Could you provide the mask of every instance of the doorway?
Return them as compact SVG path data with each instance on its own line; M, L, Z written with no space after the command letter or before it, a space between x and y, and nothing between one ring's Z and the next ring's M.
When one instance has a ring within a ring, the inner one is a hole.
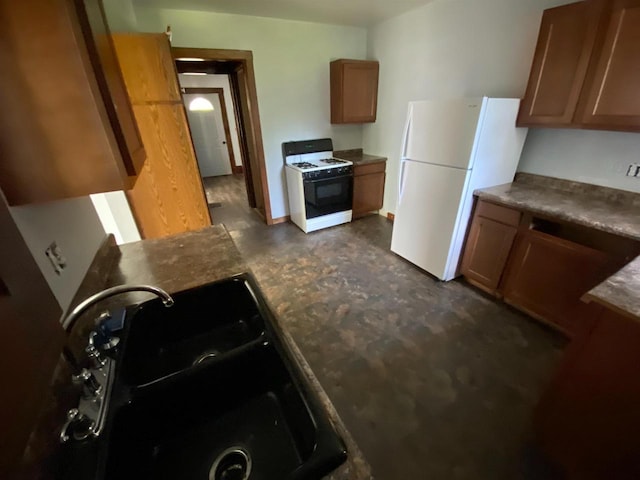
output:
M227 108L224 88L196 88L182 87L182 94L196 154L202 178L213 177L235 173L243 173L241 158L236 159L236 153L233 149L239 144L236 124L230 125L233 118L228 116L233 112L233 105L231 105L231 111ZM214 77L226 77L218 74ZM185 82L180 78L181 84Z
M241 173L246 187L246 199L248 206L258 213L264 222L270 225L278 222L272 218L264 154L253 67L252 51L187 48L173 47L172 52L183 89L183 95L199 163L205 164L200 166L203 177L212 172L222 172ZM221 129L213 123L213 116L219 100L224 101L230 135L228 139L224 127L224 115L222 115ZM212 87L207 85L207 78L224 76L228 79L229 91L220 93L209 91ZM189 104L197 97L191 97L192 94L197 94L204 109L201 113L190 112ZM232 119L236 121L237 148L228 144L234 141ZM183 81L186 73L191 77L189 82ZM207 117L209 126L205 129L204 122ZM194 88L199 91L186 91Z

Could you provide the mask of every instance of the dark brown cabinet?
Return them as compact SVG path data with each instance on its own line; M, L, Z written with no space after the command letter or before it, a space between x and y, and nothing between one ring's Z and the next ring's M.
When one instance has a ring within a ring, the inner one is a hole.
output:
M617 0L612 3L612 11L604 20L603 32L599 40L598 51L586 80L580 105L578 121L585 126L640 131L640 96L637 89L640 84L640 0Z
M385 175L386 162L382 161L380 162L354 166L353 200L352 213L353 218L357 218L382 208L384 196Z
M594 6L589 2L585 1L545 10L543 16L527 89L518 116L518 125L568 125L572 123L593 48L598 17L594 12Z
M609 258L605 253L564 239L533 230L529 230L520 237L514 251L505 276L503 291L505 301L539 319L550 323L559 328L572 337L582 333L590 328L593 320L593 307L581 301L580 297L607 277Z
M640 131L640 98L637 94L637 86L640 80L640 0L585 0L585 1L550 9L544 12L528 85L516 123L521 126L539 126L631 131Z
M331 123L335 124L354 123L370 123L376 121L379 65L378 61L371 61L340 59L330 63L331 113Z
M571 337L582 335L589 331L594 322L594 308L580 300L584 294L619 269L640 251L640 245L631 240L569 223L539 217L479 199L477 204L465 246L461 264L461 272L469 283L499 298L537 319L555 327Z
M3 148L0 163L0 187L11 205L48 201L94 193L128 188L141 167L144 159L144 151L118 69L102 10L95 0L84 2L68 0L37 0L26 2L0 1L3 23L0 40L4 46L1 63L0 98L3 108L0 124L0 144Z
M485 202L479 200L469 233L461 265L461 273L473 284L492 294L496 293L505 265L513 244L521 214L517 211Z

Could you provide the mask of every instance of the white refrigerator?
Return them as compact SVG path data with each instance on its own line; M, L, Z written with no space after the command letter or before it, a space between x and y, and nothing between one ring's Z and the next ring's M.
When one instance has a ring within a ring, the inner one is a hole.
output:
M399 171L398 198L392 235L391 250L440 279L449 281L458 275L460 257L472 207L474 190L511 182L513 180L527 132L526 128L516 128L515 124L520 100L483 97L410 102L405 130Z

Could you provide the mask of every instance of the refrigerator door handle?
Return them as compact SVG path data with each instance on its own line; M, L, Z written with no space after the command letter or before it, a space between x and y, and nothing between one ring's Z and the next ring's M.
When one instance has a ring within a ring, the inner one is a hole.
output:
M398 197L398 205L400 205L402 201L402 199L404 188L404 184L405 184L404 180L405 160L401 159L400 163L400 167L398 187L399 196Z

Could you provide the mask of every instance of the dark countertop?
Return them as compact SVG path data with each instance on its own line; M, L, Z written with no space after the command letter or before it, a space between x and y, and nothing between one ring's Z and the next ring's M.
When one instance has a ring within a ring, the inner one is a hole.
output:
M147 240L116 246L112 238L102 246L75 298L72 305L98 291L115 285L139 283L155 285L172 293L219 280L241 273L250 271L224 226L218 225L196 231L159 239ZM63 412L72 407L68 393L57 390L69 390L69 372L62 366L66 364L61 360L53 384L53 396L45 418L30 440L28 466L24 479L48 479L51 468L51 458L56 458L60 423ZM285 341L301 367L347 447L348 457L345 463L325 478L325 480L368 480L372 478L370 468L308 364L290 335L279 323L275 326L282 332ZM106 299L97 306L95 313L114 307L145 301L152 297L148 293L133 292ZM73 331L73 340L77 339L77 348L83 348L89 331L93 326L93 314L90 310ZM256 280L272 312L277 312L271 304L265 287Z
M638 288L640 287L640 256L637 257L616 273L589 291L583 298L586 301L594 301L603 305L612 310L623 314L629 316L634 319L640 320L640 296Z
M148 240L112 247L120 250L120 256L112 261L105 284L94 290L125 283L146 283L161 287L171 293L208 283L250 270L246 265L224 226L213 226L201 230L159 239ZM291 337L281 325L277 325L287 343L323 404L331 420L346 443L348 451L348 459L342 466L326 477L326 480L363 480L372 478L370 468L305 359ZM146 293L133 293L114 298L113 302L118 304L138 302L150 298ZM268 303L267 289L263 285L259 285ZM92 269L97 270L99 266L92 265ZM103 302L102 307L108 306L108 302ZM277 311L270 305L272 312Z
M482 199L592 228L638 241L640 241L640 194L564 180L527 174L518 174L514 182L490 188L476 190L474 194ZM627 315L640 319L640 270L640 256L587 293L583 299L595 301Z
M356 167L357 166L373 163L386 162L388 158L379 156L364 154L362 149L352 149L350 150L334 151L333 154L335 158L347 160L352 161Z

